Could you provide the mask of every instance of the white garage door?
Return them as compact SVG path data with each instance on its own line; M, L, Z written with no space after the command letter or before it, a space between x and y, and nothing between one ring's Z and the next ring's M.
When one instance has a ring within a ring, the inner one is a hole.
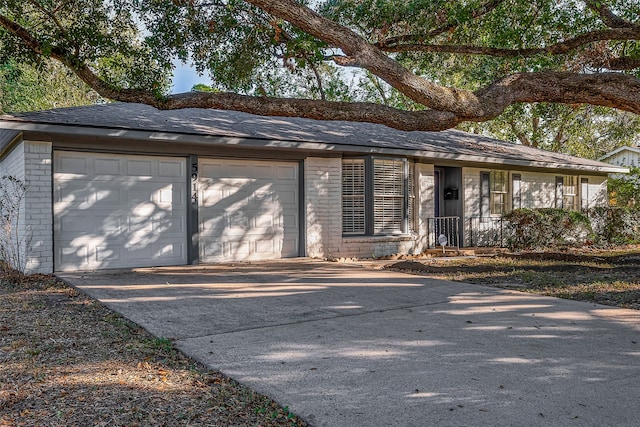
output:
M57 151L54 155L54 263L57 271L85 270L187 264L186 220L186 159L182 158L84 153Z
M292 162L200 159L198 187L199 185L200 258L202 262L210 262L252 260L263 260L298 256L298 208L298 163Z

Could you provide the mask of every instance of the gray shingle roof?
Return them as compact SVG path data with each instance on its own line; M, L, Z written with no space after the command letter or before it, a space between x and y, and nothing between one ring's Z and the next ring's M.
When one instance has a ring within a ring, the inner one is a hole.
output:
M436 132L408 132L396 130L382 125L356 122L320 121L299 118L265 117L238 112L207 109L158 110L150 106L138 104L114 103L109 104L51 110L0 116L0 128L3 122L12 122L112 129L122 129L190 135L213 136L263 140L273 147L273 141L284 141L301 143L308 142L330 145L332 150L349 151L349 147L367 147L382 150L388 149L405 150L425 156L443 157L470 156L482 160L496 159L505 164L520 164L524 161L548 167L573 167L585 169L600 170L604 167L611 169L611 165L599 162L546 151L455 130Z
M9 145L10 144L17 138L21 131L6 129L2 129L0 125L0 147L4 147Z

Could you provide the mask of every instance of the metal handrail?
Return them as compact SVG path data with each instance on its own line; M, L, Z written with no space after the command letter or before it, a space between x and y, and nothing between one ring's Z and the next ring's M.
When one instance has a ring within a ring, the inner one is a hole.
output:
M505 247L507 244L507 233L506 227L508 223L502 216L498 217L472 217L468 219L469 246L476 247Z
M460 244L460 230L459 226L460 222L460 218L456 216L449 216L447 217L437 217L427 218L428 222L428 247L433 248L441 246L454 247L459 250Z

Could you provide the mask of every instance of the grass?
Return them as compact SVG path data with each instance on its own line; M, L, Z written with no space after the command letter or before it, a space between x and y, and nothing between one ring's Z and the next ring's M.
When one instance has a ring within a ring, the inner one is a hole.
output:
M49 276L42 275L23 277L7 274L0 281L0 426L187 426L306 426L305 422L274 401L243 386L218 372L210 370L181 354L167 338L155 338L136 325L93 300Z
M503 254L487 257L466 258L451 260L437 258L428 260L404 261L388 265L387 268L448 280L494 286L556 297L592 302L632 309L640 309L640 250L635 248L625 251L604 251L581 253L539 253Z

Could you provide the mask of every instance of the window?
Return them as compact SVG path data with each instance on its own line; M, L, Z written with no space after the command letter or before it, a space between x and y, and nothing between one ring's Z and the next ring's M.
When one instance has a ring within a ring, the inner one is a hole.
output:
M563 186L564 180L562 176L556 176L555 191L555 208L559 209L563 208L563 196L564 190Z
M521 174L512 174L512 209L517 209L522 208L522 197L521 190L522 192Z
M343 228L343 234L378 235L405 233L413 230L415 208L414 179L409 163L406 159L397 159L366 157L368 158L344 159L342 165L343 176L342 185Z
M576 210L576 195L577 185L576 176L557 176L556 179L555 207L563 209L572 210Z
M563 208L569 210L576 210L576 205L575 201L576 199L576 189L577 185L575 176L563 176Z
M403 225L405 217L404 210L406 205L405 200L405 182L404 163L402 160L380 159L374 159L374 234L383 234L396 232L405 230Z
M343 219L342 223L343 233L356 234L365 234L365 164L364 159L349 159L342 162L342 211Z
M590 209L589 196L589 183L588 178L581 178L581 192L580 190L581 198L581 209L586 210Z
M501 215L506 213L507 193L507 171L492 171L490 174L490 211L492 215Z

